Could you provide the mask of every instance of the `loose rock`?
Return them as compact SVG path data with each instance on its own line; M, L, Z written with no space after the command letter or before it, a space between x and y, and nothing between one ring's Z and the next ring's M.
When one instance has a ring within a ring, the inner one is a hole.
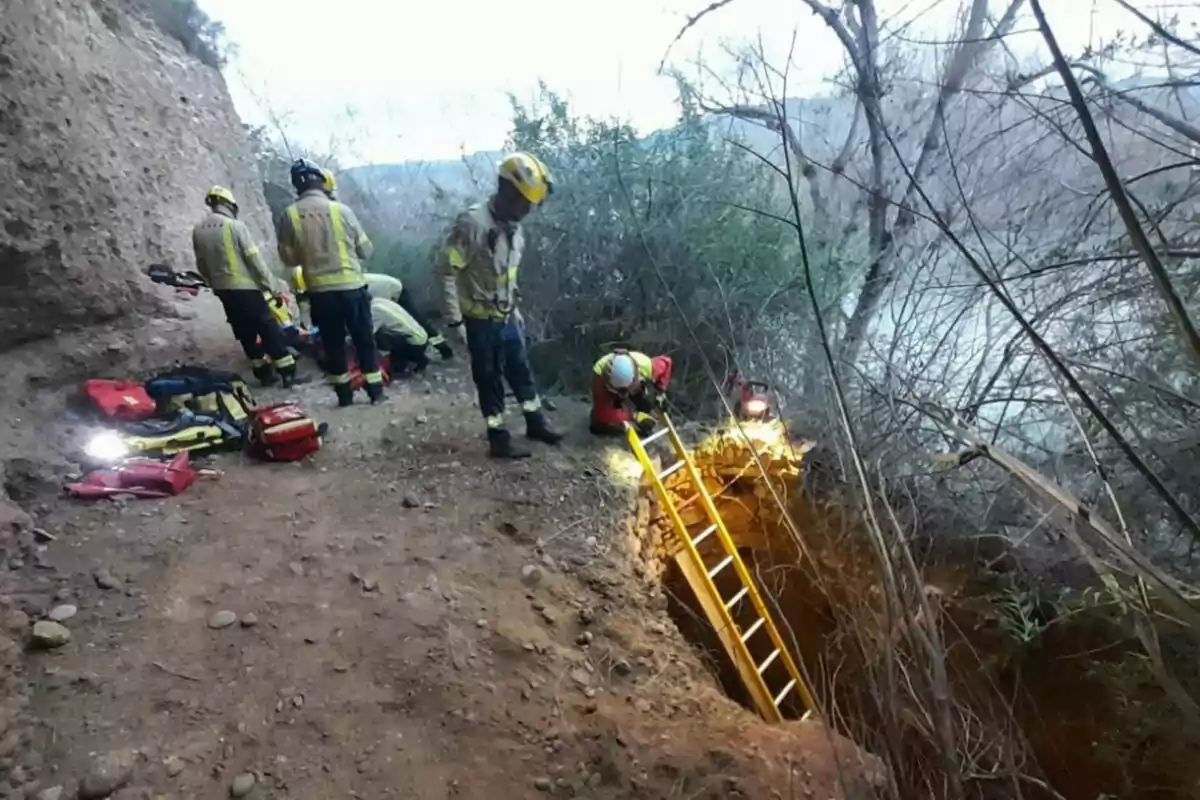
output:
M581 668L577 668L570 671L570 679L581 687L588 687L591 681L591 676L587 671Z
M48 617L51 621L58 622L66 621L76 615L77 609L76 605L64 604L55 607L49 612Z
M362 587L365 592L373 592L377 590L379 586L378 579L372 576L367 576L362 579Z
M48 649L60 647L70 641L71 635L69 630L56 622L43 620L35 623L32 633L32 641L35 646Z
M219 610L210 616L207 623L209 628L214 629L222 629L230 626L237 621L237 616L234 612L227 610Z
M419 508L421 504L416 498L410 495L406 495L401 501L404 508L411 509Z
M93 763L91 768L81 781L78 793L80 800L98 800L109 796L128 783L132 779L135 757L132 750L120 750L98 757Z
M230 796L236 798L244 797L250 794L255 787L256 779L254 775L250 773L244 773L237 776L233 781L230 788Z
M241 627L246 628L252 628L258 624L259 620L256 614L252 613L248 613L241 618L240 623Z
M546 792L551 790L554 787L551 778L542 776L544 777L539 777L534 780L534 786L537 790Z
M36 796L36 800L60 800L63 794L64 790L62 786L54 786L40 791Z
M122 587L121 581L114 576L105 568L98 568L93 573L93 580L99 588L106 590L116 590Z
M305 573L304 565L299 562L293 561L289 563L289 570L298 577L303 577Z
M186 767L186 762L177 757L169 757L164 763L166 774L170 777L176 777L183 772Z
M526 586L533 587L539 585L542 581L544 574L539 566L532 564L525 564L521 570L521 580Z
M584 631L576 637L576 643L582 646L590 645L593 641L593 634L589 631Z

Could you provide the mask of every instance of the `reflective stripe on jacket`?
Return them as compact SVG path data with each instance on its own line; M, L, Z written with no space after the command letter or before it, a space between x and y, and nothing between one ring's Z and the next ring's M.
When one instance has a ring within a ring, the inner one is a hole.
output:
M380 298L392 300L396 299L403 292L403 282L397 278L387 275L376 273L364 273L363 277L368 291L372 298Z
M220 211L213 211L193 228L193 245L197 269L213 290L253 289L274 292L276 288L276 280L262 260L258 248L245 224Z
M310 293L356 289L364 286L361 261L371 256L373 247L350 207L329 199L320 188L303 193L297 201L288 207L280 222L279 241L279 254L285 265L302 267L306 291Z
M371 312L374 332L381 331L398 336L404 339L410 344L422 347L428 343L428 334L410 314L395 302L385 298L372 298L371 303Z
M524 232L519 224L501 224L493 216L487 204L474 206L459 216L445 235L437 260L437 272L443 283L442 302L443 310L450 322L457 322L465 317L505 320L516 308L518 270L524 247Z

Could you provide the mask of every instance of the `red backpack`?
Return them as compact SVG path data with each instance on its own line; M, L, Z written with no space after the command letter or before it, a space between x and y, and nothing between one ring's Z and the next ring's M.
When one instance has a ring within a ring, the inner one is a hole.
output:
M294 402L285 402L257 408L252 414L249 438L250 453L261 460L275 461L298 461L321 448L321 427Z
M88 379L81 384L81 392L92 407L105 417L123 421L131 421L147 419L155 415L156 403L150 397L141 382L125 380L97 379Z

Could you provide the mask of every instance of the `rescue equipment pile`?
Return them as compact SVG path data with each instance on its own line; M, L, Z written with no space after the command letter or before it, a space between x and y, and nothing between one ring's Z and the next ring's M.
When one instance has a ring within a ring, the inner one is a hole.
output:
M99 423L84 447L84 460L95 469L79 481L68 485L68 492L77 497L103 497L121 493L141 497L162 497L183 492L198 476L189 463L189 455L246 449L254 458L266 461L298 461L319 449L327 426L317 423L293 401L258 407L240 374L192 366L181 366L158 373L145 382L96 378L81 383L80 394L86 410Z

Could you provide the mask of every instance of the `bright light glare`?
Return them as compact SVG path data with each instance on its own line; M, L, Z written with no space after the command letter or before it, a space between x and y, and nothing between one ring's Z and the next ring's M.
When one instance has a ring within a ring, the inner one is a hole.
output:
M748 400L743 407L746 414L756 417L762 415L767 409L767 404L765 400L757 398Z
M605 448L604 460L609 476L614 483L631 486L639 484L643 471L640 464L635 456L626 450L614 447Z
M777 444L787 445L786 430L782 422L778 420L746 420L737 425L731 424L724 433L736 440L743 440L757 444L759 448L766 447L771 447Z
M128 455L129 449L127 445L115 431L101 431L92 436L85 446L84 451L87 456L96 461L110 463L118 460Z

